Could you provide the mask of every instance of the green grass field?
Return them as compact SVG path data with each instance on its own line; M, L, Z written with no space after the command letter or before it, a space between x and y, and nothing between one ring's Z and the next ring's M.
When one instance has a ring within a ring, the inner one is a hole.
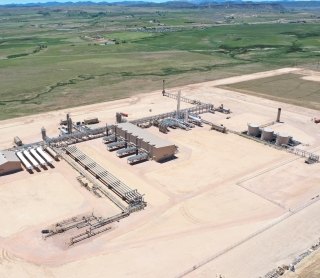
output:
M315 109L320 110L320 87L318 82L310 81L302 79L302 75L292 74L284 74L277 76L265 78L248 81L232 84L225 86L221 86L224 88L234 90L240 92L283 102L286 102Z
M318 62L320 58L319 46L320 38L320 24L313 20L314 13L283 12L279 10L245 10L212 8L200 9L145 7L116 7L110 6L70 7L36 8L0 8L0 120L4 119L52 110L122 98L135 94L161 88L162 79L166 79L169 87L210 80L230 76L277 68ZM276 23L275 19L284 18L291 20L300 16L307 19L309 23ZM105 40L113 40L115 44L104 45ZM306 105L301 100L300 105Z

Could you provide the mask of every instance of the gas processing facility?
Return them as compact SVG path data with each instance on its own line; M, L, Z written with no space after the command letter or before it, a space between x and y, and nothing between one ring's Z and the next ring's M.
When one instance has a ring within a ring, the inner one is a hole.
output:
M281 109L279 109L274 122L263 124L248 123L247 130L240 132L229 129L225 126L203 119L201 115L207 113L213 114L220 113L228 115L233 113L222 105L216 107L212 104L181 96L180 90L177 94L166 92L164 88L162 92L163 97L171 98L176 104L176 109L161 114L129 120L128 114L121 112L115 114L115 123L111 124L99 121L97 117L87 118L82 121L73 121L70 114L59 123L59 135L54 137L48 136L45 126L41 130L42 140L32 143L24 144L18 136L14 138L15 146L0 152L0 175L7 175L24 170L36 175L42 169L55 171L54 165L62 160L68 163L79 175L77 179L81 185L97 196L104 196L116 206L122 212L107 218L102 218L94 215L76 216L62 221L42 230L43 236L45 238L76 230L69 239L68 244L72 245L85 239L109 230L109 224L128 216L132 213L146 208L147 204L143 192L139 192L132 184L127 184L120 180L108 169L93 159L80 148L81 143L98 139L106 152L113 152L115 159L122 159L132 166L141 163L149 163L150 160L163 163L175 159L180 147L167 139L165 134L176 129L185 130L185 136L192 136L192 130L196 128L208 128L214 132L222 132L226 137L230 133L267 145L276 149L287 151L306 158L306 162L311 164L319 162L319 156L299 148L300 142L294 139L294 134L277 133L272 130L273 124L280 122ZM187 103L189 107L181 109L181 102Z

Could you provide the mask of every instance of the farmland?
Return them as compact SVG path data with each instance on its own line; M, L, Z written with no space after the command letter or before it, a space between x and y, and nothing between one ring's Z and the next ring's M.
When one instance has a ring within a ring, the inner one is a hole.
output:
M162 79L166 79L168 87L213 80L225 77L288 66L307 65L317 68L320 55L318 48L320 37L317 9L310 11L290 10L278 5L263 5L255 7L248 6L245 11L237 6L227 8L223 5L201 8L160 5L162 6L132 7L106 6L4 7L0 8L0 119L4 119L47 111L123 98L160 88ZM298 16L303 19L302 23L294 21ZM299 105L305 106L302 100Z
M222 87L229 89L233 89L239 92L256 95L262 97L280 101L284 102L288 102L297 105L304 106L315 109L320 110L320 91L319 86L317 82L303 79L304 77L294 74L285 74L285 75L254 80L252 81L247 81L225 86Z

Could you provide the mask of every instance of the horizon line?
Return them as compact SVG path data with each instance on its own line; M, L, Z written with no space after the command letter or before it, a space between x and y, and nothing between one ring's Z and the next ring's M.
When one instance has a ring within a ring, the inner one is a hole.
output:
M191 3L195 1L189 0L52 0L35 0L37 1L21 0L12 1L8 0L10 1L5 1L5 3L0 3L0 6L13 5L38 5L52 3L52 4L57 3L66 4L70 3L75 4L83 2L90 3L110 3L133 2L138 2L155 3L178 2L189 2ZM241 2L245 3L249 2L253 3L260 2L258 3L283 2L319 2L320 0L203 0L203 2L214 2L218 3L225 2Z

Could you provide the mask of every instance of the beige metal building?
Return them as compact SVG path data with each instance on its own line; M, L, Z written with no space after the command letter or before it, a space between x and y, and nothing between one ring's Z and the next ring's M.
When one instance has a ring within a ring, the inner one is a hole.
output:
M13 151L0 151L0 176L16 172L22 170L21 164L19 159Z
M115 135L121 137L129 143L131 143L144 150L148 152L151 158L156 161L160 161L171 158L174 156L177 151L177 146L166 140L152 134L146 130L142 129L135 125L128 122L124 123L121 123L115 126Z

